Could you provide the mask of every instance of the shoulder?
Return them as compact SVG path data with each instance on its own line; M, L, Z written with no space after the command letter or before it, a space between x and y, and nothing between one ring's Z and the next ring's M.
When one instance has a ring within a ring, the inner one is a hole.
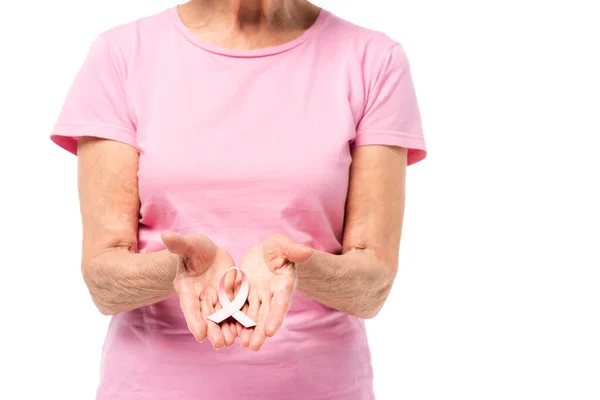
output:
M156 13L129 21L112 27L101 32L94 38L92 45L103 46L112 52L119 53L123 55L130 55L137 51L143 39L144 42L152 42L158 38L163 37L170 27L170 22L172 9L167 9Z
M169 8L153 14L135 19L112 27L103 31L98 35L101 39L113 44L117 45L122 42L126 42L131 39L141 35L145 36L154 33L154 36L163 35L165 30L168 26L173 9Z
M101 57L112 64L123 73L127 75L127 71L134 62L134 61L149 44L156 43L168 32L170 25L170 16L171 8L157 13L132 20L112 27L102 31L94 37L90 45L89 56L97 59Z
M375 67L384 62L386 58L395 57L398 61L407 62L406 55L403 47L400 42L382 31L364 27L344 19L330 12L325 11L328 13L328 19L326 27L327 34L327 38L332 41L346 53L350 56L359 60L365 68Z

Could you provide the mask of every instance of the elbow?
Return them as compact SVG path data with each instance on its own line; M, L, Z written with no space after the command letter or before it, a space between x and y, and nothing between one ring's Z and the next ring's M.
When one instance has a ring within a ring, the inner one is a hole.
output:
M98 310L102 315L107 316L111 316L115 315L119 313L116 309L111 309L110 307L106 307L102 306L95 302L95 304Z
M117 307L106 304L100 296L94 295L90 292L92 299L93 302L97 309L100 313L101 314L105 316L112 316L118 314L120 311Z
M383 307L391 291L397 272L397 263L388 263L383 261L371 252L365 252L369 257L368 262L360 263L361 267L354 270L359 273L356 277L358 282L361 282L359 287L354 287L358 295L352 296L348 313L365 320L375 318L379 313Z
M397 269L388 267L382 263L380 263L379 268L380 273L372 275L371 282L366 287L368 288L363 299L362 304L357 304L357 315L358 317L366 320L375 318L382 309L391 291L396 274Z
M359 318L367 320L375 318L382 309L392 288L393 279L386 279L379 284L375 286L363 297L361 303L355 303L351 314Z
M115 305L110 303L107 295L109 291L107 287L108 283L99 269L97 263L92 260L90 262L82 265L82 272L83 278L91 298L96 308L102 315L111 316L119 313L120 312Z
M379 313L383 307L385 302L386 298L381 299L372 299L370 302L364 303L360 305L356 305L355 309L350 312L350 314L362 319L367 320L375 318Z
M108 302L105 296L96 292L89 290L89 287L88 287L92 300L97 309L102 315L107 316L112 316L117 314L123 311L115 305Z
M362 319L367 320L375 318L379 313L383 306L383 303L379 304L375 304L370 307L364 309L359 312L356 316Z
M112 316L117 314L122 311L115 305L107 301L107 296L100 290L96 288L92 288L88 284L88 290L90 294L92 300L95 306L100 313L105 316Z

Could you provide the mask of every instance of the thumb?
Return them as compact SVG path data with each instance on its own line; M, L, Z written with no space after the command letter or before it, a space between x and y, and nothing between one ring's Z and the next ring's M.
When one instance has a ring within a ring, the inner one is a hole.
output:
M314 250L307 246L301 244L295 243L290 243L285 246L284 250L286 258L290 261L296 263L302 263L307 261L311 259L314 253Z
M185 238L181 235L176 233L163 233L161 236L162 241L168 251L174 254L185 256L189 256L189 249L186 242Z
M265 259L268 265L273 269L277 269L283 266L287 261L295 263L299 263L307 261L312 258L314 250L304 245L297 243L290 238L284 235L279 234L269 238L263 242L263 250Z
M215 243L205 236L200 234L189 235L183 236L176 233L163 233L161 236L163 242L168 250L172 253L192 259L196 262L203 266L207 266L213 262L217 254L218 248Z

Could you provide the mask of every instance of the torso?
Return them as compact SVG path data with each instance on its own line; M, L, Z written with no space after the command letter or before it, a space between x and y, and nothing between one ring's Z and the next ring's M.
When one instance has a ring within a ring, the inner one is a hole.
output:
M290 42L260 50L223 50L199 40L182 24L175 9L106 32L127 66L126 88L140 153L139 190L141 203L139 241L141 253L163 249L160 232L203 233L230 252L237 262L249 247L279 232L314 248L333 253L340 252L351 154L349 146L364 107L364 80L369 68L393 43L388 37L350 24L325 11L310 30ZM188 332L176 298L116 316L112 319L104 350L102 377L98 395L99 400L178 399L312 399L360 400L373 398L370 356L363 321L336 311L297 293L282 329L257 353L236 346L216 352L207 340L199 345Z

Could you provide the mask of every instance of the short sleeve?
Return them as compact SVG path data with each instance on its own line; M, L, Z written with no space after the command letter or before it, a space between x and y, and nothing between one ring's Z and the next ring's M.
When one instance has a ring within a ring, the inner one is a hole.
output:
M408 60L401 44L395 44L384 56L375 75L366 89L366 101L364 112L357 125L356 137L351 144L352 147L367 145L386 145L403 147L408 149L408 165L413 164L425 158L426 154L426 146L422 129L421 118Z
M50 135L51 140L64 149L77 155L77 139L82 136L90 136L119 141L137 148L136 141L135 127L130 116L128 103L125 88L125 67L123 59L118 56L118 52L110 48L108 41L100 34L89 47L88 53L68 92L57 121Z

